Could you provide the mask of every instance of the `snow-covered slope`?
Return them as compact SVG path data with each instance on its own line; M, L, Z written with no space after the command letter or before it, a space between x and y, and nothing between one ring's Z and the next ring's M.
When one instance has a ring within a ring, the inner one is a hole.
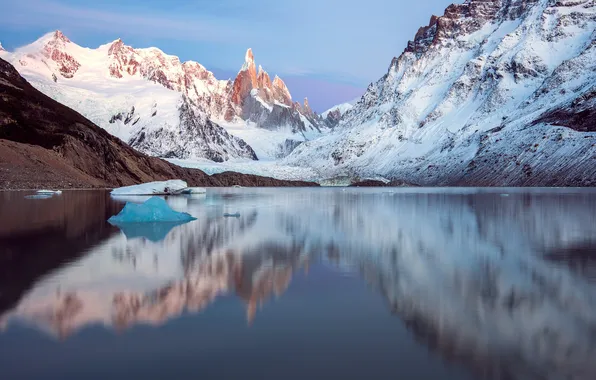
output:
M403 53L392 61L387 74L370 86L351 112L346 113L333 133L299 147L285 162L292 165L313 166L328 177L343 175L382 176L430 185L449 184L490 185L588 185L596 183L596 115L594 109L596 93L596 2L589 0L467 0L464 4L448 6L443 17L433 16L428 26L421 28Z
M277 76L272 82L262 67L257 74L251 49L247 52L244 65L234 81L216 79L214 75L196 61L180 62L178 57L168 55L156 48L136 49L126 45L119 39L95 49L84 48L74 43L59 31L48 34L31 44L10 52L0 50L0 57L12 63L22 75L43 93L76 110L104 129L145 153L163 157L206 159L220 162L232 159L257 159L255 152L242 140L228 133L218 124L245 125L247 120L256 122L257 126L273 130L289 128L299 141L305 141L304 131L320 134L318 119L303 110L308 108L293 102L286 85ZM285 139L276 142L276 147L284 143ZM255 107L247 107L248 103L257 103Z

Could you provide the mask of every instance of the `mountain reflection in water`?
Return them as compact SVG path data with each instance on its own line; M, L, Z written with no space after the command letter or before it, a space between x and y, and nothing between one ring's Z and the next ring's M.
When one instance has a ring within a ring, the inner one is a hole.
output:
M491 379L595 379L596 373L596 284L594 280L596 229L596 192L588 190L563 190L385 189L381 190L353 189L221 189L198 199L179 197L166 199L171 207L199 218L181 226L152 226L119 231L106 225L105 220L124 206L122 200L110 200L108 193L75 195L66 191L59 206L42 211L44 221L35 228L21 221L21 228L6 218L4 207L0 209L0 258L12 267L12 280L22 276L33 280L0 283L19 296L15 302L4 302L3 325L8 331L14 323L25 323L65 340L88 326L99 324L123 331L137 324L163 325L186 313L197 313L209 307L219 297L232 295L242 300L249 326L259 316L259 309L271 299L283 296L296 272L308 272L309 265L330 265L363 278L388 302L390 312L399 317L418 341L447 360L468 368L476 377ZM41 267L36 277L27 266L14 263L19 250L38 250L33 259L41 256L51 240L50 250L65 250L67 262L56 260L52 269ZM20 203L19 208L27 208L27 203L6 195L0 204ZM240 218L223 218L225 212L240 212ZM69 225L78 225L76 232L69 232ZM71 242L79 242L72 251L68 251Z

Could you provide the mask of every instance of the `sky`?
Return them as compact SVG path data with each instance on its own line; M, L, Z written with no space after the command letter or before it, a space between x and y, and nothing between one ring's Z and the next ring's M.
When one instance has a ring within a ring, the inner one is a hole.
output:
M427 25L432 14L442 15L444 10L453 0L425 0L421 1L389 0L346 1L340 0L179 0L157 1L100 0L93 2L86 0L0 0L2 19L0 23L0 43L8 50L30 43L48 32L59 29L78 45L93 48L121 37L126 44L138 48L154 46L181 59L198 61L210 70L220 79L233 78L241 67L247 47L254 50L256 64L261 65L272 76L277 74L286 82L295 100L302 100L305 96L316 111L321 112L335 105L360 97L368 85L385 74L393 57L399 55L421 26Z

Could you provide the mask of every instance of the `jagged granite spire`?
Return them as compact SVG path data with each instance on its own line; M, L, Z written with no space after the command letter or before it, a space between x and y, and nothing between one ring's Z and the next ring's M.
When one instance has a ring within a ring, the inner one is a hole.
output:
M235 80L234 79L232 94L232 102L238 106L242 106L245 98L250 93L252 89L257 88L257 73L252 50L249 48L246 53L244 63Z

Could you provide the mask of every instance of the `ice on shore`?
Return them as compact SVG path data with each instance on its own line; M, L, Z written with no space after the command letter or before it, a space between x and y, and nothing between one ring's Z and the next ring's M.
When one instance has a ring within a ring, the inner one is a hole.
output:
M127 196L131 195L135 196L158 195L182 195L205 194L207 189L200 187L188 187L188 184L182 180L170 180L168 181L159 181L123 187L112 190L111 194L117 196Z
M169 180L167 181L163 181L151 182L142 184L123 187L112 190L111 194L114 195L171 195L180 194L183 190L189 188L186 182L182 180Z
M189 213L178 212L170 208L164 199L157 197L153 197L141 204L138 204L127 202L121 212L117 215L113 216L108 220L111 224L116 225L128 223L143 223L166 222L185 222L197 219L188 214Z

